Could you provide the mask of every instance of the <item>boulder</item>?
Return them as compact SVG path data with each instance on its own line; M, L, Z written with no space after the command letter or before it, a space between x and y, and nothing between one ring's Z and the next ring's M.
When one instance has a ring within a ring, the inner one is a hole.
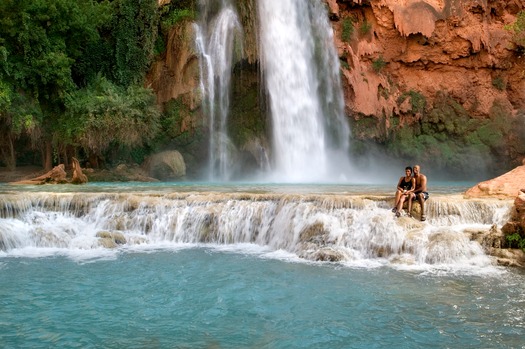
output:
M465 192L464 197L467 198L474 198L487 197L505 199L513 199L520 193L520 189L524 187L525 183L525 165L522 165L498 177L479 183Z
M161 180L174 180L182 178L186 175L186 167L183 156L177 150L171 150L158 153L151 156L146 160L143 166L151 177Z

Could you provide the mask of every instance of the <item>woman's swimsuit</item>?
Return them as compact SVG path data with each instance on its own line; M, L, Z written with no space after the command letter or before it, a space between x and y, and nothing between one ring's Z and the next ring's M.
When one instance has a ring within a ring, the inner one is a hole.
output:
M404 177L403 180L400 184L400 187L404 190L410 190L412 187L412 177L408 182L404 180L406 179Z

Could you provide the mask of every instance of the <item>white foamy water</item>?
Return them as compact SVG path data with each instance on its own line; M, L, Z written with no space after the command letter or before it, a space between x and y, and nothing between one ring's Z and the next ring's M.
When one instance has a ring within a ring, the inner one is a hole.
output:
M227 123L230 110L230 90L235 38L240 37L242 33L237 14L229 0L223 0L219 2L200 1L201 19L196 27L196 39L197 47L200 53L201 90L204 96L203 106L209 121L210 140L209 147L209 162L210 180L228 180L231 175L232 164L231 149L232 145L227 132Z
M329 24L325 6L320 1L288 0L283 1L259 0L258 5L260 25L260 46L262 71L268 93L272 120L274 149L273 157L275 162L274 177L286 182L318 182L337 177L347 169L346 158L349 134L348 127L344 120L342 91L340 85L339 64L334 46L332 29Z
M202 245L257 251L263 255L309 261L333 261L356 266L389 265L403 267L470 268L489 267L494 264L478 243L469 239L469 230L487 231L492 225L502 226L508 219L512 201L466 200L454 195L434 195L427 203L427 223L406 217L396 219L391 211L391 198L386 196L323 194L187 192L173 193L45 193L11 192L0 196L0 251L3 256L26 254L30 256L60 253L83 256L78 258L107 258L108 253L129 249L177 248ZM107 245L108 239L117 244Z

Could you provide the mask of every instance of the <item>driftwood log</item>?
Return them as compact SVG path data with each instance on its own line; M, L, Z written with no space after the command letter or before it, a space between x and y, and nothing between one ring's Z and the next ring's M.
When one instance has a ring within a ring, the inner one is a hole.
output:
M73 163L72 167L73 171L72 179L70 181L67 179L67 175L64 164L60 164L56 166L50 171L40 176L30 179L13 182L9 184L35 185L50 184L63 184L67 183L78 184L83 184L88 182L87 176L83 173L78 160L72 157Z
M78 160L76 158L72 158L72 171L73 171L71 183L74 184L83 184L88 182L87 176L83 173L80 165Z

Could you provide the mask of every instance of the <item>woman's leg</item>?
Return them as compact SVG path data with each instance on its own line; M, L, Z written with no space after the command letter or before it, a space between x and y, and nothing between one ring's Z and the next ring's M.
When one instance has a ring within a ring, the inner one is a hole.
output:
M412 202L413 204L414 194L412 193L411 192L408 196L407 201L408 199L408 214L411 218L412 214L411 214L412 212Z
M396 216L398 216L399 218L400 212L402 210L404 202L406 198L406 195L402 195L399 200L398 204L396 208Z
M397 190L395 194L395 203L393 208L392 211L395 212L397 208L401 195L402 197L402 192L401 190Z

